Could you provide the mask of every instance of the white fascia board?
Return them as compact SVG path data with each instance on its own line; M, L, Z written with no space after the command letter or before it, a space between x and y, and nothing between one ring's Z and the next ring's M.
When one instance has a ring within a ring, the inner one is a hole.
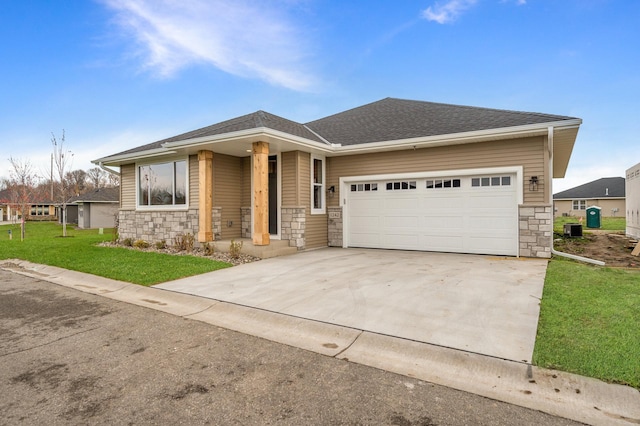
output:
M555 122L551 122L495 129L490 129L460 133L387 141L335 147L333 152L343 154L401 148L423 148L431 146L453 145L491 140L493 138L505 139L511 137L515 137L547 135L549 126L552 126L555 130L575 128L579 127L582 122L581 118Z
M333 147L324 143L317 142L298 136L264 127L260 127L234 132L211 136L207 136L179 141L164 143L163 147L168 148L179 148L196 147L199 145L205 145L220 142L227 142L240 139L255 138L265 137L266 138L274 138L293 143L309 148L329 153L333 151Z
M152 157L156 157L165 155L176 154L176 151L169 150L165 148L156 148L149 150L141 151L107 157L105 157L91 161L94 164L98 165L101 163L106 165L116 163L121 164L125 162L133 162L137 160Z

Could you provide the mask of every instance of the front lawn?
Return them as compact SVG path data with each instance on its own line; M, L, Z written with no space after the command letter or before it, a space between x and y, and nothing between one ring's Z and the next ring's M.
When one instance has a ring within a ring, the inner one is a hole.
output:
M62 238L62 226L52 222L26 222L26 239L20 242L20 225L0 225L0 260L15 258L87 273L118 280L145 285L151 285L180 278L204 273L231 266L230 264L206 258L186 255L180 256L110 247L103 247L96 245L104 241L111 241L113 237L113 229L106 229L104 234L100 235L98 230L79 230L71 226L67 227L67 238ZM8 230L12 231L13 239L9 240Z
M564 259L554 259L548 265L533 361L540 367L556 369L596 378L609 382L626 384L640 389L640 363L638 359L640 352L640 271L618 270L582 264Z

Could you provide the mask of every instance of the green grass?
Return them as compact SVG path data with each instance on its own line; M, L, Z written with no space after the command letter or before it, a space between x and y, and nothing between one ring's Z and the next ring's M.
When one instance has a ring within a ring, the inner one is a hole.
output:
M640 363L638 359L640 352L640 272L597 267L562 259L554 259L548 265L533 360L536 365L592 377L609 382L624 384L640 389Z
M109 278L147 286L188 276L196 275L231 266L227 263L196 256L179 256L149 252L144 252L119 248L97 246L100 242L113 240L112 229L105 229L104 235L99 235L98 230L80 230L68 225L66 238L62 238L62 226L52 222L26 222L26 239L20 242L20 225L0 225L0 260L15 258L87 273ZM9 240L8 230L12 231L13 239Z
M626 221L625 217L601 217L601 225L600 230L619 231L626 231ZM566 217L564 216L554 218L554 232L563 234L563 225L567 223L579 223L579 218L571 216ZM588 232L590 228L586 228L586 219L583 219L583 231Z

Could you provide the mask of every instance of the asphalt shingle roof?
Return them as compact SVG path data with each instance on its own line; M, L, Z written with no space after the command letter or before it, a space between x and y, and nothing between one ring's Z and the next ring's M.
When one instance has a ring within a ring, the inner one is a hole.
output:
M73 198L70 202L118 202L120 198L120 187L106 187L104 188L99 188L80 195Z
M552 199L583 199L606 198L616 198L625 197L625 178L619 177L610 177L608 178L602 178L573 188L554 194Z
M514 111L390 98L386 98L381 100L303 124L274 115L263 111L259 111L121 152L115 155L129 154L158 148L167 143L264 127L323 143L350 145L432 136L544 123L575 119L571 117L531 112Z

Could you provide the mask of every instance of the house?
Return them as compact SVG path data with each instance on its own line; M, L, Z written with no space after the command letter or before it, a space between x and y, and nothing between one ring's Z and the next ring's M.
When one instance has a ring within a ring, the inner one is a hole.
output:
M640 162L634 166L626 170L626 234L640 240Z
M71 203L67 205L67 223L77 223L78 227L82 229L97 228L113 228L115 225L115 221L119 208L120 191L119 187L111 187L107 188L99 188L74 197Z
M601 208L601 217L610 217L623 216L625 211L625 179L621 177L610 177L600 179L563 191L553 195L554 205L554 213L556 217L561 216L570 216L585 217L587 208L591 206L597 206Z
M32 199L30 196L27 203L29 210L25 220L42 221L56 220L56 208L55 203L45 197L34 196ZM22 203L19 199L19 194L10 189L0 190L0 222L5 221L16 221L22 218L22 213L20 207Z
M180 233L193 233L199 242L250 237L254 246L266 246L279 239L298 249L337 246L491 254L550 258L552 243L552 178L563 178L582 120L572 117L388 98L303 124L260 111L94 160L99 165L121 168L119 237L170 242Z

